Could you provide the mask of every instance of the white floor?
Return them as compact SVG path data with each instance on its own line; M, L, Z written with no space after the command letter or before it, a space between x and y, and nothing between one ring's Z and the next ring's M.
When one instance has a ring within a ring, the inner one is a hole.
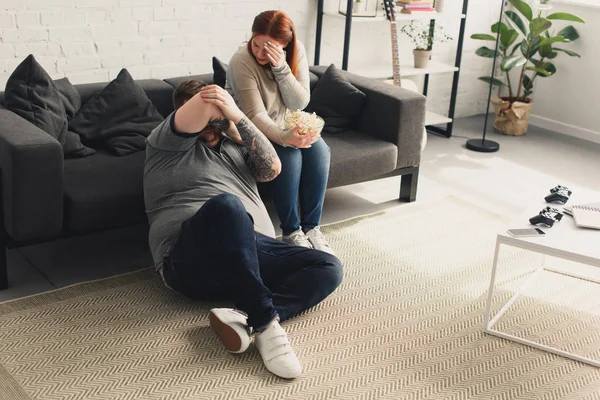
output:
M486 138L500 142L500 151L495 153L478 153L465 149L466 138L482 138L483 116L457 120L453 137L449 139L430 134L421 165L417 196L417 201L439 200L450 194L492 211L512 216L526 224L527 217L535 214L549 189L559 184L569 186L574 192L569 203L600 201L600 145L533 127L524 137L510 137L490 132ZM0 292L0 302L88 280L101 278L138 269L152 264L146 241L147 229L139 227L97 234L9 251L9 289ZM324 208L323 224L334 222L392 207L402 207L404 203L398 202L400 176L328 190ZM276 218L270 204L271 215Z

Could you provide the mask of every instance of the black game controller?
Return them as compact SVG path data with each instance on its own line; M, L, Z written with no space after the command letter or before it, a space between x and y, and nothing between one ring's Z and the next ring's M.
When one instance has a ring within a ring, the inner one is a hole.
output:
M572 192L568 187L559 185L549 190L552 194L545 196L545 201L551 203L557 203L563 205L568 201L570 196Z
M549 227L552 227L554 223L560 221L564 215L557 209L549 206L541 210L539 214L529 219L530 224L535 225L541 225Z

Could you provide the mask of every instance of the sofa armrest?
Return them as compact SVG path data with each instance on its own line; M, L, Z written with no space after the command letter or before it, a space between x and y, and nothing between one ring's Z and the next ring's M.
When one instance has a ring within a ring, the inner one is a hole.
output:
M0 105L0 165L3 215L6 232L16 241L33 240L56 236L61 232L63 223L63 151L59 141L11 111Z
M356 75L343 70L339 70L349 82L366 94L362 115L358 118L358 129L363 133L395 144L398 149L397 168L415 166L420 164L426 111L426 97L421 94L377 80ZM309 69L321 78L328 66L314 66Z

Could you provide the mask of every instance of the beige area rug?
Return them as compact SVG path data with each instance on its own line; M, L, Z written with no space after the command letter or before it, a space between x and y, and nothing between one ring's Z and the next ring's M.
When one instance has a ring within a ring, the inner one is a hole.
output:
M293 381L280 380L266 371L254 346L243 355L226 354L208 325L207 312L213 304L192 302L165 288L150 269L0 304L0 399L332 399L600 399L600 369L484 334L481 328L497 230L505 229L503 218L452 197L443 201L402 205L384 212L322 227L345 265L345 281L335 293L312 310L285 324L305 371L302 377ZM595 286L560 280L554 274L546 280L544 276L500 323L499 327L600 357L600 293ZM505 251L501 257L500 288L496 306L536 267L540 257L523 251Z

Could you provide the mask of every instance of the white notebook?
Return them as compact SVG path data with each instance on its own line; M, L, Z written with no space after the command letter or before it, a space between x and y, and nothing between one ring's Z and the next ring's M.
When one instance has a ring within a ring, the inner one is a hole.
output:
M577 226L587 228L600 229L600 203L590 203L592 204L574 205L572 208L573 217L575 222Z

